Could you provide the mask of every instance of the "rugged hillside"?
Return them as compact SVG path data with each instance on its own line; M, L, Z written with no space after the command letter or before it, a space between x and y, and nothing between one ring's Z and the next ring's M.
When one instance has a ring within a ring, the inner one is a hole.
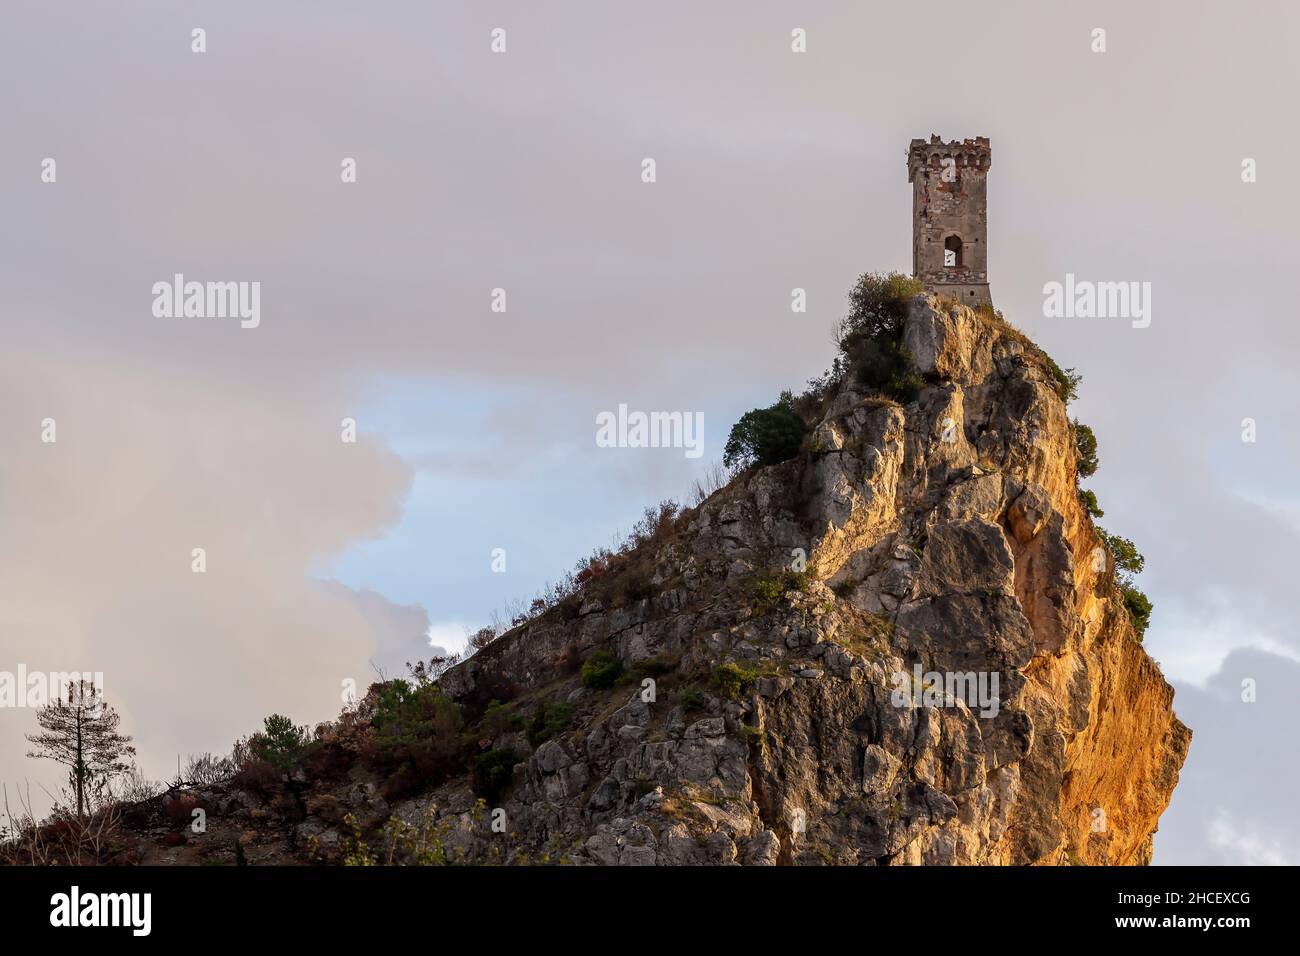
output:
M902 335L924 381L917 400L904 405L839 384L823 398L806 450L791 461L743 473L580 594L493 642L439 680L474 744L468 763L429 765L433 789L406 786L406 795L348 751L347 736L335 728L329 747L345 756L296 769L281 789L224 783L196 795L210 810L209 833L143 841L131 857L160 863L229 855L236 839L248 860L357 858L356 836L380 859L420 852L439 860L629 864L1144 864L1186 753L1191 733L1173 716L1172 691L1136 638L1096 531L1078 498L1073 428L1043 355L999 317L919 296L909 304ZM929 695L894 692L921 671L996 682L996 701ZM349 726L362 727L382 705L375 687ZM167 827L155 813L155 838Z
M655 597L618 611L588 602L576 621L544 622L495 645L447 675L442 684L454 698L471 697L482 682L505 677L530 693L564 696L586 712L581 730L541 745L520 769L518 784L503 802L513 830L533 841L578 838L581 856L605 863L911 863L916 864L1147 863L1159 815L1167 806L1191 737L1172 712L1172 690L1135 638L1092 524L1077 498L1073 429L1043 361L1019 333L990 315L918 297L906 320L903 337L928 385L908 407L843 388L831 401L814 433L810 455L744 476L703 504L677 539L655 556ZM606 646L624 661L671 660L683 685L725 663L738 664L746 684L733 701L707 686L705 706L693 711L661 682L653 705L628 690L598 697L561 674L574 646L582 656ZM919 662L923 672L998 673L1001 699L996 717L982 717L967 706L897 706L890 691ZM766 609L744 598L796 557L804 549L812 577ZM454 809L459 791L451 784L434 797Z

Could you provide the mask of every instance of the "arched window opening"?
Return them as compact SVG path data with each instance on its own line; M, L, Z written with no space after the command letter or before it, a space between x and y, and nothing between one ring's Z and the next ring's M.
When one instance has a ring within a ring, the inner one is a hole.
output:
M944 266L947 268L960 268L962 265L962 242L960 238L954 235L946 238L944 244Z

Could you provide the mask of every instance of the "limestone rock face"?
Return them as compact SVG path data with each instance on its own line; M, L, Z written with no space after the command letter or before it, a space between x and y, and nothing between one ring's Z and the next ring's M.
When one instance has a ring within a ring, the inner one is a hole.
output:
M124 863L355 861L357 836L369 841L377 859L611 865L897 865L1146 864L1160 815L1168 805L1192 736L1173 714L1171 688L1137 640L1097 531L1078 497L1074 431L1042 353L1000 318L922 296L912 301L902 335L926 384L907 406L855 388L852 374L818 401L804 451L786 463L746 471L554 606L519 625L440 677L441 690L459 706L437 749L386 764L374 737L382 684L317 741L306 763L280 780L236 777L188 795L212 813L208 834L180 836L166 796L127 808L125 824L142 838ZM623 663L621 682L582 681L580 667L597 655Z
M614 609L585 604L576 620L541 619L501 639L442 678L452 697L468 702L508 683L523 696L571 698L580 711L575 730L520 757L516 784L500 799L519 849L563 844L571 861L610 864L1145 864L1189 745L1190 733L1173 714L1171 688L1135 637L1089 517L1079 503L1072 425L1034 346L999 320L922 296L911 304L903 336L928 384L909 406L842 387L812 426L810 454L741 476L689 514L683 532L654 555L654 594ZM599 647L615 653L629 666L648 659L673 662L648 701L640 682L594 693L562 665ZM745 582L789 568L801 551L808 557L808 577L774 604L756 605ZM743 688L729 698L707 676L727 663L744 673ZM465 783L457 780L433 796L448 808L464 802ZM981 679L992 694L968 693Z

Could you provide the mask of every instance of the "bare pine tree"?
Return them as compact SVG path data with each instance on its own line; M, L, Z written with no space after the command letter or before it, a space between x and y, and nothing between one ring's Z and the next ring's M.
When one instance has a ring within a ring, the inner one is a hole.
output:
M69 780L76 794L78 821L84 821L87 789L98 783L103 783L117 775L131 772L132 763L126 759L136 754L130 738L116 733L120 717L104 700L92 682L82 680L68 683L68 698L52 701L38 711L37 720L44 732L26 737L37 748L27 753L29 757L51 759L69 768Z

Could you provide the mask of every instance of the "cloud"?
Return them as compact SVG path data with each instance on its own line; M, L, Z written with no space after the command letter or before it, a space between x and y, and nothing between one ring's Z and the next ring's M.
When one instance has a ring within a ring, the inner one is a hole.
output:
M1300 862L1300 824L1294 812L1294 794L1300 786L1300 742L1295 735L1294 690L1300 680L1300 663L1259 650L1234 650L1203 687L1176 681L1175 709L1180 719L1194 730L1192 744L1170 806L1162 818L1154 845L1154 863L1175 865L1294 864ZM1254 702L1242 699L1254 693Z
M471 629L461 621L432 622L426 631L427 645L425 656L439 655L443 656L453 653L464 653L468 643L468 639Z
M336 716L345 678L368 683L371 659L419 648L427 621L422 609L393 606L380 595L316 580L315 571L352 542L381 534L397 520L413 477L408 466L372 438L349 444L340 441L341 400L305 382L288 401L276 401L271 383L221 381L196 368L148 368L126 362L100 362L68 345L57 355L10 349L0 355L0 428L6 455L0 481L5 534L0 538L0 669L103 671L107 699L122 713L124 731L135 736L142 767L157 777L174 771L177 754L223 750L274 711L308 723ZM23 734L35 731L35 714L25 708L0 710L0 779L12 782L28 776L52 786L62 779L54 765L25 761ZM54 419L56 442L41 441L44 419ZM194 573L194 549L202 549L207 570Z
M1261 835L1255 825L1238 821L1222 810L1218 810L1212 818L1208 833L1209 841L1215 849L1224 854L1232 865L1248 865L1293 866L1300 862L1296 847L1285 847L1278 838Z

